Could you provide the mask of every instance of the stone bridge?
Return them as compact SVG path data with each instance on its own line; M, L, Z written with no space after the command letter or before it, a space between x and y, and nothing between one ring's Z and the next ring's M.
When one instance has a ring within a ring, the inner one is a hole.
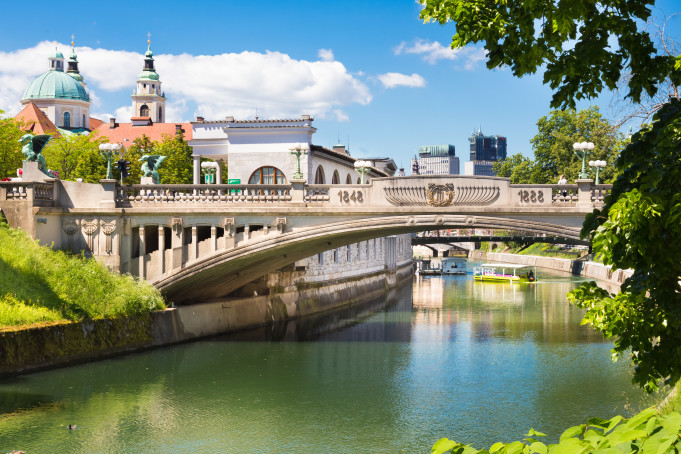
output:
M0 183L0 209L12 226L24 228L43 243L92 255L111 268L145 278L177 303L218 298L257 278L294 262L334 248L344 249L337 255L370 254L368 242L365 251L350 251L360 241L394 241L396 247L410 247L408 239L394 235L429 230L466 228L514 230L578 240L584 216L601 205L610 185L593 185L591 180L579 180L575 185L512 185L504 178L443 175L381 178L364 185L309 185L298 179L286 185L143 185L120 186L113 180L103 180L98 184L55 181Z

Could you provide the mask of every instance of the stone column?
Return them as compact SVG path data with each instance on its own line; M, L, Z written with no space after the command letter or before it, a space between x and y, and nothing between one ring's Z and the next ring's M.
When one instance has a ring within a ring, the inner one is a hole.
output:
M191 251L189 259L192 260L198 258L198 233L197 226L192 226L191 228L192 236L192 240Z
M182 218L172 218L171 223L172 234L171 241L172 255L170 267L171 270L182 268L184 233Z
M215 253L217 249L217 229L215 225L211 225L211 253Z
M139 225L139 254L138 261L139 259L138 272L138 276L143 279L145 276L145 240L144 229L145 229L144 225Z
M201 173L200 164L200 156L197 155L193 155L193 184L197 185L200 184L200 177Z
M165 274L165 231L163 225L158 225L158 232L159 252L160 256L159 261L159 268L160 274Z
M578 199L577 206L592 207L593 203L591 199L592 194L591 190L591 186L594 180L591 179L579 179L575 181L578 185Z
M223 176L222 174L223 170L223 166L224 160L220 159L216 161L218 165L217 171L216 174L216 183L219 184L223 184L223 179L222 181Z

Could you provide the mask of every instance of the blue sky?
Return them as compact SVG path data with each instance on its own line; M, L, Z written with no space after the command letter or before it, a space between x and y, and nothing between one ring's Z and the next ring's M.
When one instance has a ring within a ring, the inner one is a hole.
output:
M148 32L169 106L168 121L191 121L199 114L212 121L231 114L238 119L259 118L297 117L312 113L318 130L312 142L325 146L349 142L352 155L359 157L389 156L406 168L419 145L453 143L462 163L468 160L468 135L480 125L483 133L507 136L509 154L521 153L532 157L530 139L536 132L536 121L549 112L550 90L541 84L541 74L517 79L507 70L487 71L480 49L471 48L455 54L448 50L454 27L423 23L419 18L420 6L412 0L390 1L290 1L114 2L72 2L67 6L37 0L28 9L18 1L3 6L0 37L0 109L16 114L20 107L18 102L29 80L47 69L47 57L56 42L66 57L71 53L68 44L74 34L81 70L93 99L91 113L105 120L111 115L123 121L130 115L130 95L142 66ZM668 16L680 9L674 0L659 1L654 14ZM608 115L610 94L594 101ZM673 31L678 40L680 20L675 20Z

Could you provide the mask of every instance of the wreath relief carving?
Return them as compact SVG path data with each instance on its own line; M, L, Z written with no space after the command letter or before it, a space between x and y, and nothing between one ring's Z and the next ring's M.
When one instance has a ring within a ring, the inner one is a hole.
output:
M452 183L441 185L430 183L426 191L426 194L429 205L437 207L443 207L451 205L454 199L455 194L454 187Z

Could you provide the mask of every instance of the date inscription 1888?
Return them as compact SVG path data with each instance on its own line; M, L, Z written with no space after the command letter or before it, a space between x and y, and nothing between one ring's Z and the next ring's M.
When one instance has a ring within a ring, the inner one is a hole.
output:
M544 203L544 198L543 191L527 190L522 190L518 192L521 203Z

